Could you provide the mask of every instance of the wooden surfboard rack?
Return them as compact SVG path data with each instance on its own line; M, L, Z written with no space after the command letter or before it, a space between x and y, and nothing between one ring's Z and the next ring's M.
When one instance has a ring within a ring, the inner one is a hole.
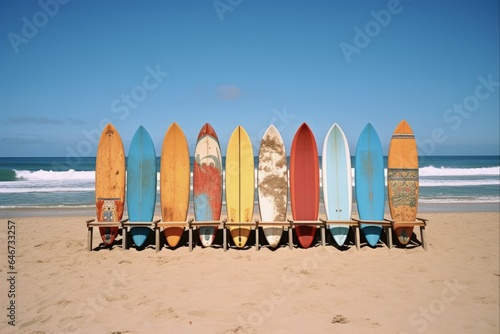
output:
M117 227L122 229L122 249L127 250L127 236L128 228L137 227L151 227L155 232L155 244L156 252L159 252L161 248L160 239L160 228L177 227L189 228L189 251L192 252L193 248L193 229L205 226L211 226L223 229L223 250L227 252L227 228L241 226L255 228L256 248L257 252L260 248L259 227L288 227L289 235L288 237L289 249L293 249L293 227L298 226L313 225L321 228L321 242L324 247L326 243L326 237L325 232L328 225L337 224L348 225L354 229L354 233L356 249L360 249L360 224L374 224L381 225L385 229L387 236L387 245L389 249L393 248L392 231L399 227L407 226L420 227L421 246L427 251L427 245L425 237L425 228L429 219L418 217L412 222L397 222L391 219L384 218L384 221L361 220L356 218L346 221L336 221L326 220L321 218L317 221L298 221L290 220L284 221L262 222L257 220L253 222L227 222L227 218L221 221L196 221L192 218L185 222L164 222L159 219L149 222L131 222L127 219L115 222L99 222L94 219L87 220L86 225L88 230L87 243L87 250L92 252L93 227Z

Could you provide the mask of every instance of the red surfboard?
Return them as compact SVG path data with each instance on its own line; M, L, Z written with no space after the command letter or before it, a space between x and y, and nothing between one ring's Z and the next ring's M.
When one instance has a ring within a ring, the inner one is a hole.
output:
M319 208L319 167L317 145L313 133L307 124L303 123L296 132L292 144L290 156L290 192L293 221L313 220L314 221L318 220ZM316 231L316 226L297 226L295 229L300 244L303 248L307 248L313 243Z

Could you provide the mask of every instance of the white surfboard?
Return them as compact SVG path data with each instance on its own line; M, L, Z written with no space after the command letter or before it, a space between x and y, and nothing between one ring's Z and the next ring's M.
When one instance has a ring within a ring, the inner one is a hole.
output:
M258 180L258 193L261 222L270 222L277 221L281 222L286 221L288 194L288 177L287 158L283 140L278 130L271 124L263 135L260 145L257 176ZM267 240L271 247L277 247L281 238L283 231L283 227L269 227L265 226L263 230Z
M329 130L325 138L322 155L323 193L326 214L329 221L348 221L351 219L352 207L352 181L351 160L349 148L347 140L341 128L335 123ZM341 246L345 243L349 230L349 225L341 224L330 224L329 228L336 243Z

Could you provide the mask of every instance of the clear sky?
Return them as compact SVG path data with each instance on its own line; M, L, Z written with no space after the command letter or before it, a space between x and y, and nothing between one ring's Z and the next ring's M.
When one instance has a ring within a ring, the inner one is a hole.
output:
M307 122L315 134L320 153L327 130L336 122L342 127L354 152L358 136L367 122L371 122L378 132L386 155L393 130L403 118L413 127L422 154L441 155L499 154L499 1L463 0L303 1L249 0L166 1L39 0L40 1L0 1L0 156L94 156L99 134L106 122L111 121L121 134L126 152L137 126L142 125L150 132L159 154L164 134L171 123L176 121L184 131L192 153L200 127L208 121L216 130L224 153L231 133L240 124L247 130L257 151L262 133L272 122L279 129L289 150L295 132L302 122Z

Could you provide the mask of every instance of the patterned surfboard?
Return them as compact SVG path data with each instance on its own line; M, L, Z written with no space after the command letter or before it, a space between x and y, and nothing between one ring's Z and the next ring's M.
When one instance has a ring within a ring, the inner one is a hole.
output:
M387 174L388 184L388 200L392 219L398 223L410 222L414 222L416 219L418 203L419 179L418 158L418 152L415 138L412 129L404 119L396 128L391 139L388 156L388 170ZM395 229L396 236L400 244L405 245L409 242L413 232L413 227L404 225Z

